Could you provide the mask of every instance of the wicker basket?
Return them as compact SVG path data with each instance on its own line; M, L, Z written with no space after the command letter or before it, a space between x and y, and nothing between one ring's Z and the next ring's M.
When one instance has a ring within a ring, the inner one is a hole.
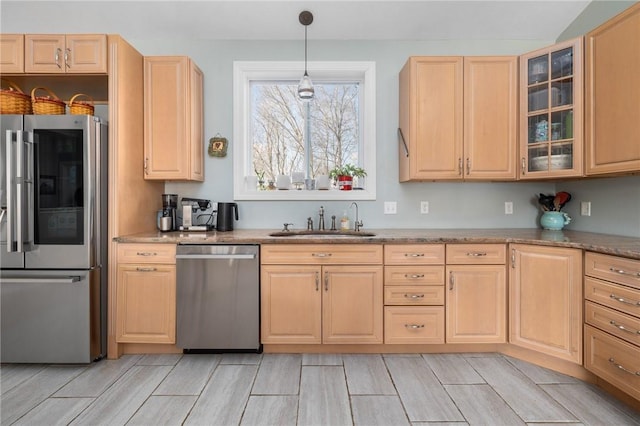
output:
M8 89L0 88L0 114L16 114L21 115L28 114L32 114L31 98L26 94L14 83L8 79L2 78L1 80L9 87Z
M70 114L75 115L94 115L94 107L93 105L94 101L92 97L88 95L84 94L76 94L70 99L68 103ZM83 96L89 99L89 101L77 101L76 98L80 97Z
M31 96L33 112L34 114L45 115L61 115L65 114L66 107L65 103L58 98L52 91L44 87L35 87L31 92ZM51 96L35 96L35 92L39 89L43 89Z

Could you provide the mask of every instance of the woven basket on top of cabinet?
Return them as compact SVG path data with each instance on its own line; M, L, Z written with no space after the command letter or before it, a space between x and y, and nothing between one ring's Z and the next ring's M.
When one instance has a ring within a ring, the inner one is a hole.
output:
M35 87L31 92L31 96L33 112L34 114L45 115L62 115L66 113L66 104L56 96L52 91L45 87ZM36 96L35 92L40 89L45 90L50 96Z
M94 115L94 101L92 97L88 95L84 94L76 94L70 99L68 103L69 109L70 114L75 115ZM76 98L84 96L90 100L88 101L80 101L76 100Z
M0 114L15 114L19 115L32 114L32 109L31 98L26 94L13 82L3 77L1 80L8 88L0 88Z

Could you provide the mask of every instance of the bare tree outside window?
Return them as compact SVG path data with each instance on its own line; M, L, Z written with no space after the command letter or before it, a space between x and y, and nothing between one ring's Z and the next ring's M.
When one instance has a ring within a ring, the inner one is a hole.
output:
M295 171L309 171L311 177L327 173L334 167L349 163L360 164L359 157L360 135L359 84L351 82L323 83L314 83L315 97L309 104L297 99L297 81L276 82L272 81L252 81L251 86L251 123L252 163L255 171L264 171L266 178L273 179L280 174L290 175Z

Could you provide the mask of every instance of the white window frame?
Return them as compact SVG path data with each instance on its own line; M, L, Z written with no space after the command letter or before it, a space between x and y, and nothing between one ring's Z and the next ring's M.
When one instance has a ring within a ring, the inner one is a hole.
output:
M361 120L362 144L359 148L359 156L362 160L362 167L366 170L365 188L361 190L341 191L336 189L326 190L279 190L251 191L246 188L245 176L255 175L251 162L250 133L250 81L255 80L269 80L280 81L284 79L299 80L304 70L304 62L235 61L233 67L233 138L231 142L233 146L233 162L234 200L376 200L376 93L375 62L366 61L330 62L309 62L307 66L309 74L313 82L329 79L333 81L360 81L363 100Z

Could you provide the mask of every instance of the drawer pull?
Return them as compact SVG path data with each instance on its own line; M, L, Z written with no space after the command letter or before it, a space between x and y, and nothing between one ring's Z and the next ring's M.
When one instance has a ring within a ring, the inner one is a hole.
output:
M412 257L416 258L419 257L423 257L426 255L423 253L405 253L404 256L407 257Z
M331 257L332 254L330 253L312 253L312 257L318 257L322 258Z
M315 287L316 291L319 291L319 272L314 273L316 274L315 281Z
M416 279L424 278L426 276L423 274L404 274L405 278Z
M625 372L636 376L640 376L640 371L632 372L634 371L629 370L623 366L615 362L614 358L609 358L609 360L607 360L617 368Z
M426 296L423 294L404 294L405 299L406 298L415 299L423 298Z
M405 328L410 329L418 329L423 328L426 326L423 324L405 324Z
M487 253L485 252L470 252L466 253L466 256L473 257L480 257L487 256Z
M617 323L613 320L610 320L610 324L615 327L622 331L624 331L628 333L636 335L636 334L640 335L640 330L636 331L635 331L628 329L623 325Z
M156 268L150 267L137 267L136 270L140 272L153 272L157 270Z
M155 256L158 254L154 252L137 252L136 255L139 256Z
M622 275L626 275L637 278L640 278L640 272L629 272L621 269L613 268L615 267L611 267L608 269L612 272L617 273Z
M640 301L627 300L614 294L611 294L610 297L611 298L618 301L622 303L628 304L634 306L640 306Z

